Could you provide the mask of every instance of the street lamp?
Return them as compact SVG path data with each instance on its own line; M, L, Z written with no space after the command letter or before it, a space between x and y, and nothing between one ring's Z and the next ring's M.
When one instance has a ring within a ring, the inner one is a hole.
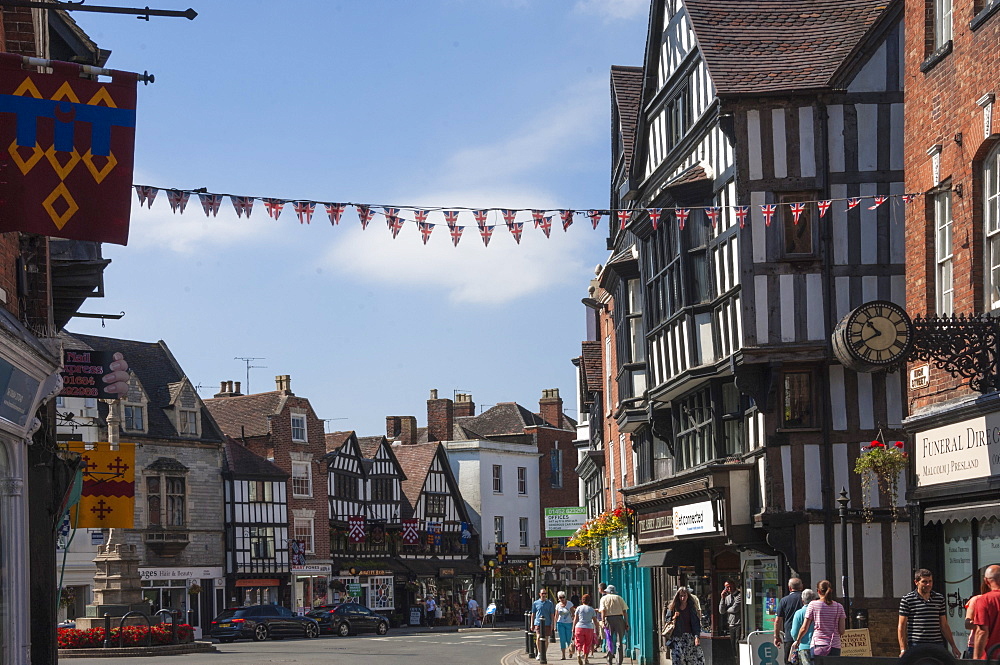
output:
M844 599L844 607L849 626L851 621L848 556L848 544L847 521L849 511L848 507L849 499L845 488L842 489L837 500L836 500L839 505L839 514L842 532L841 537L842 557L842 579Z

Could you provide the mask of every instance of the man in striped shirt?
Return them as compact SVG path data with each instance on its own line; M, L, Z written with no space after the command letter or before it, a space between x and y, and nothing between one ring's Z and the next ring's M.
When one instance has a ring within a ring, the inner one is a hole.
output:
M943 595L933 590L933 574L928 569L918 569L914 575L915 590L907 594L901 599L899 608L898 637L901 655L909 648L922 644L933 644L945 649L950 646L955 657L959 658L961 654L955 643L946 615L946 603Z

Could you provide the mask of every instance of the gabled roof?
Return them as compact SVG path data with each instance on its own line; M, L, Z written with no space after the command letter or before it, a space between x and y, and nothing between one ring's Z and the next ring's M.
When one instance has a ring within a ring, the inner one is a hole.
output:
M358 437L358 444L362 454L366 458L372 459L377 453L379 448L386 437L383 434L378 436Z
M233 437L251 437L266 436L270 434L270 422L268 417L280 413L287 395L282 390L248 395L218 398L204 400L206 406L226 434Z
M737 0L684 0L701 51L719 96L827 88L836 72L891 2L887 0Z
M405 501L409 503L410 507L415 507L418 500L434 458L440 446L440 443L422 443L413 445L399 445L393 446L393 451L402 469L406 476L406 480L402 481L401 486Z
M638 67L613 65L611 69L611 79L612 97L617 106L617 113L620 127L612 127L612 135L616 136L620 130L622 140L625 174L629 173L635 142L636 129L638 121L642 90L643 68ZM617 146L613 146L613 154L617 153ZM613 172L617 164L612 164Z
M462 428L481 437L523 435L525 427L549 425L543 419L515 402L501 402L477 416L472 416L460 419Z
M223 449L223 472L240 478L253 479L271 478L279 480L289 478L289 474L273 463L254 453L234 439L227 437Z

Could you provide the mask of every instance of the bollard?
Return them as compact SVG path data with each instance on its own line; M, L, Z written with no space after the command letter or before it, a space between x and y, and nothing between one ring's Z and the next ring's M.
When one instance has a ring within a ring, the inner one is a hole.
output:
M104 636L103 648L111 648L111 616L109 613L105 613L104 616Z
M177 633L177 626L180 620L181 615L181 611L174 611L170 613L171 617L171 644L177 644L178 640Z
M856 613L854 617L854 628L861 629L868 628L868 615L866 610L860 609Z
M525 612L525 649L527 656L534 659L537 654L534 634L531 623L532 614L530 610Z

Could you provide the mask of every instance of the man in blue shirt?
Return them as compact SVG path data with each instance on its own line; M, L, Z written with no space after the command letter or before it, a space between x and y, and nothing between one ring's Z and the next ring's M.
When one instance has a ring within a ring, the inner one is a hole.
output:
M548 597L548 593L544 588L539 590L539 598L532 604L531 613L532 624L536 633L536 644L540 658L540 663L547 663L546 655L547 647L555 622L555 605Z

